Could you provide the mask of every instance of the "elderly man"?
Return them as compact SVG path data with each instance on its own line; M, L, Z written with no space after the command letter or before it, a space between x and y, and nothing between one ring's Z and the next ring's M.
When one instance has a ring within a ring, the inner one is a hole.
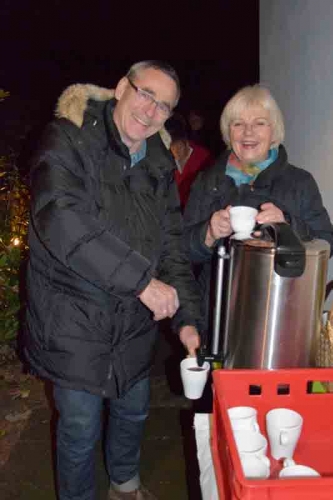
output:
M156 498L140 484L139 471L140 444L149 404L149 373L159 320L169 317L185 348L193 356L200 343L198 332L198 297L184 242L177 189L173 179L174 164L158 133L176 105L180 95L179 80L172 67L155 61L145 61L133 65L112 91L91 85L75 85L66 90L57 103L57 118L47 128L32 166L31 176L32 198L30 233L30 256L27 287L28 293L26 355L33 369L41 376L54 382L54 397L59 416L57 432L57 463L59 500L91 500L95 499L94 449L101 432L101 412L104 398L108 400L108 420L105 449L110 485L109 499L129 499L142 500Z

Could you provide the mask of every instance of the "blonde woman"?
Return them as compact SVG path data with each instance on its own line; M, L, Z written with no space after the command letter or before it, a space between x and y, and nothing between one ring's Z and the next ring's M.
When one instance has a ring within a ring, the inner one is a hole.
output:
M192 189L185 213L185 221L192 261L203 265L198 276L203 295L207 296L209 285L210 266L214 250L221 238L228 237L231 233L229 210L229 205L246 205L258 208L257 223L288 222L302 240L320 238L328 241L332 249L333 239L332 226L327 212L323 205L318 186L310 173L289 163L286 150L283 145L285 129L282 114L275 100L267 88L258 84L242 88L227 103L222 113L220 122L222 137L228 148L213 166L199 174Z

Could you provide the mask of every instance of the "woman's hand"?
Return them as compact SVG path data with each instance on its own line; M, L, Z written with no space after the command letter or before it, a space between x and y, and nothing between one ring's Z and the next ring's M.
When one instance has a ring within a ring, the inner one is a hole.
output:
M207 247L212 247L216 240L221 238L228 237L232 232L230 221L230 213L229 215L230 205L226 209L222 209L218 211L214 212L210 220L206 235L205 243Z
M265 224L282 222L286 222L283 212L277 207L272 203L268 202L263 204L260 207L260 211L256 218L257 222L260 224Z

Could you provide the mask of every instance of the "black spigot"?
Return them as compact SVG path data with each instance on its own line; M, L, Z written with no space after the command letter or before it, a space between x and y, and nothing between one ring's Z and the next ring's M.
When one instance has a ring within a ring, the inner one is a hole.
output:
M205 347L201 347L197 352L197 363L200 368L204 363L205 362L209 362L210 364L214 362L221 362L221 354L213 355L207 353L207 348Z
M205 360L205 356L206 352L205 353L205 348L201 347L200 348L197 352L197 363L200 368L203 364Z

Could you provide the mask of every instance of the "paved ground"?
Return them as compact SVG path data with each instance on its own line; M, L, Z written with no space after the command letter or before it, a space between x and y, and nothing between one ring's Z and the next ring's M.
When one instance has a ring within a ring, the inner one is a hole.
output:
M181 351L175 356L168 342L162 338L157 354L157 358L152 379L152 398L150 416L147 425L142 451L142 478L146 485L153 490L160 500L201 500L201 495L198 480L199 475L196 457L195 440L192 427L193 417L193 409L191 403L182 396L180 380L178 374ZM22 379L19 383L13 380L11 390L5 382L0 387L1 400L15 406L10 408L10 413L14 418L18 415L27 415L26 419L9 422L1 418L0 437L0 484L0 500L56 500L53 482L53 461L52 442L53 428L52 411L44 394L44 387L40 382ZM99 493L98 500L106 499L108 486L102 460L101 446L96 451L97 473ZM9 409L2 403L2 417Z

